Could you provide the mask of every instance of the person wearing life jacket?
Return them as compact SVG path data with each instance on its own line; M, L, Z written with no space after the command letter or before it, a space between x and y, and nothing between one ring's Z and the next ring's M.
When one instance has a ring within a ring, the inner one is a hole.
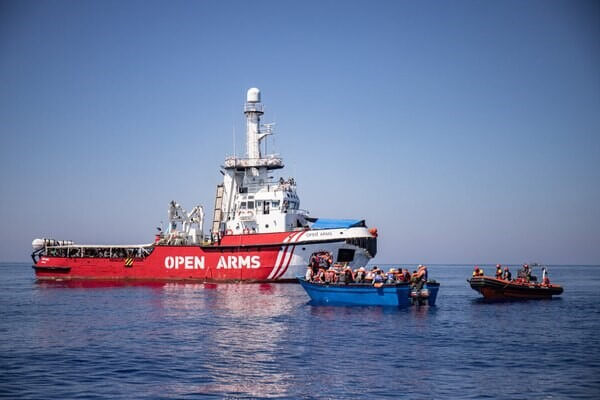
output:
M411 272L410 283L414 285L419 279L418 275L418 271L417 270L413 270L412 274Z
M504 269L503 278L504 280L511 281L512 277L511 273L508 267L505 267Z
M374 275L373 278L372 282L374 285L377 284L383 284L385 280L385 279L382 274L382 270L380 270L378 269Z
M524 273L526 282L530 282L531 280L531 269L528 264L525 264L524 267Z
M428 278L428 271L426 266L424 265L419 265L418 270L418 275L421 280L425 282L427 282Z
M480 267L476 265L472 274L473 277L482 276L483 276L483 270L479 268Z
M378 268L377 266L374 266L371 270L366 273L364 280L368 283L372 283L375 276L377 272Z
M496 273L495 275L496 279L502 279L502 277L503 273L502 268L500 264L497 264L496 267Z
M399 268L395 270L395 280L398 282L402 282L404 277L403 273L401 268Z
M423 278L426 274L426 270L423 269L424 265L419 265L417 270L413 271L413 272L411 276L411 285L414 289L418 290L422 289L425 282Z
M397 283L396 282L396 270L393 268L391 268L388 273L386 283L391 284Z

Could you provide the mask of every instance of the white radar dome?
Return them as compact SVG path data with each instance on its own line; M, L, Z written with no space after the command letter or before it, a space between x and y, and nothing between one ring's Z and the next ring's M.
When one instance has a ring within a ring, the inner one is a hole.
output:
M34 251L42 249L45 245L46 243L46 239L43 239L37 238L32 241L32 247Z
M247 92L247 102L252 103L257 103L261 101L260 96L260 90L257 88L250 88Z

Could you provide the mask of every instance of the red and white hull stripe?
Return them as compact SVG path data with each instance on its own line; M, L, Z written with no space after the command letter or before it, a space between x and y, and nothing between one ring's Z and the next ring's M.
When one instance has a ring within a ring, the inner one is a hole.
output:
M267 279L269 280L274 279L278 279L285 274L288 268L292 258L295 248L295 244L306 231L300 231L302 232L297 232L290 235L283 240L283 243L291 243L285 245L280 248L276 261L275 265Z

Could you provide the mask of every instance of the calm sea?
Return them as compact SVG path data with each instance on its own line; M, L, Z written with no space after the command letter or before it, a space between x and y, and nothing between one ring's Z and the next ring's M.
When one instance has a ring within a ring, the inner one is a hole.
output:
M430 266L430 277L442 283L436 307L396 309L312 306L302 288L295 284L189 284L165 283L125 286L94 286L36 282L30 264L0 264L0 397L15 399L253 398L318 398L503 399L600 399L600 267L580 266L551 266L551 281L565 285L564 295L554 300L488 304L482 301L466 282L473 266Z

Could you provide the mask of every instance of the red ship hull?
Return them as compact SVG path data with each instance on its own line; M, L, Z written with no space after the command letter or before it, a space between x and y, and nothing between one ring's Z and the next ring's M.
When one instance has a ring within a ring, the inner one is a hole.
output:
M123 279L164 280L225 281L246 281L255 282L278 281L294 281L297 276L304 274L310 255L316 251L334 251L339 248L348 247L344 239L302 240L308 231L224 236L219 243L203 246L178 246L154 245L149 255L143 258L127 257L116 258L110 257L63 257L41 256L33 266L38 279Z

